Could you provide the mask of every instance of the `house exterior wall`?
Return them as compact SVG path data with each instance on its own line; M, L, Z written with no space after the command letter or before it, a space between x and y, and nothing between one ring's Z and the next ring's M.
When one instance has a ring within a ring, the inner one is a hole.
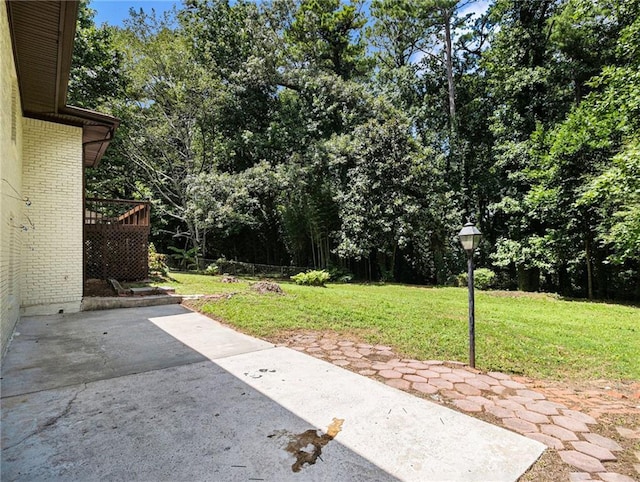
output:
M21 305L23 315L33 315L80 311L83 290L83 189L82 129L28 118L23 120L23 152L22 191L32 201L28 212L35 228L27 231L22 248Z
M20 315L48 314L79 311L83 292L83 190L82 129L27 118L23 118L6 7L0 4L0 357L4 355Z
M0 357L4 353L18 318L20 305L21 248L26 233L19 227L26 221L25 215L26 204L20 200L22 181L22 122L21 109L6 8L1 4L0 9Z

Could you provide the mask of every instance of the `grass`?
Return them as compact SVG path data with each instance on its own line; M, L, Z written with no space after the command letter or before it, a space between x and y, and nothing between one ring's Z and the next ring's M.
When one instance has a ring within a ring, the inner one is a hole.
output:
M291 283L282 283L286 296L257 294L250 291L248 282L229 284L221 283L219 277L176 273L172 284L181 294L237 292L236 296L213 301L202 306L203 312L222 320L251 335L268 338L293 330L329 330L356 335L368 342L390 345L399 353L410 358L455 360L466 361L468 355L467 292L464 288L435 288L399 285L330 284L325 288L298 286ZM476 292L476 364L478 368L520 374L536 378L632 380L640 380L640 308L613 304L561 300L553 295L507 292Z

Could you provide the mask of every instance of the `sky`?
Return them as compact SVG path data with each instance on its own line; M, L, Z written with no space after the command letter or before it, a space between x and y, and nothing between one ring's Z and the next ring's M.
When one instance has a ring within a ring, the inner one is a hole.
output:
M160 14L165 11L169 10L175 5L181 6L181 1L177 0L92 0L90 5L96 12L95 23L100 26L103 22L111 25L122 26L124 19L128 18L128 14L130 7L139 10L141 7L145 12L149 12L153 9ZM466 13L477 13L484 12L488 6L489 0L479 0L471 4L463 11Z
M145 12L149 12L154 8L157 14L171 9L175 4L179 5L182 3L177 0L91 0L90 7L96 11L95 22L98 26L105 22L111 25L123 26L123 20L129 17L129 10L133 7L137 12L141 7Z

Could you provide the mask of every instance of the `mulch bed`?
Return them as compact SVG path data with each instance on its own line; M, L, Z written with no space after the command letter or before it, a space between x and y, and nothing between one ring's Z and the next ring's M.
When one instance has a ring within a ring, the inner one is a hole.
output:
M118 296L109 283L105 280L94 279L90 279L85 282L84 287L84 297L111 297Z

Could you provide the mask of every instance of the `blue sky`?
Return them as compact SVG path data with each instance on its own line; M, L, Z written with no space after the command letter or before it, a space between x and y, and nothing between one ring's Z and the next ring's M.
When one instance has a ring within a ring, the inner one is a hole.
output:
M96 12L95 21L97 25L104 23L121 26L124 19L128 18L129 9L132 7L138 11L141 7L145 12L149 12L154 8L157 14L171 9L175 5L181 5L181 1L177 0L92 0L90 5ZM489 0L478 0L464 9L465 13L473 12L475 13L484 12L488 6Z
M161 13L172 8L175 4L179 5L182 3L177 0L91 0L90 7L96 11L95 23L98 25L105 23L112 25L122 26L123 20L129 17L128 13L130 8L138 10L141 8L146 12L150 12L153 8L157 13Z

